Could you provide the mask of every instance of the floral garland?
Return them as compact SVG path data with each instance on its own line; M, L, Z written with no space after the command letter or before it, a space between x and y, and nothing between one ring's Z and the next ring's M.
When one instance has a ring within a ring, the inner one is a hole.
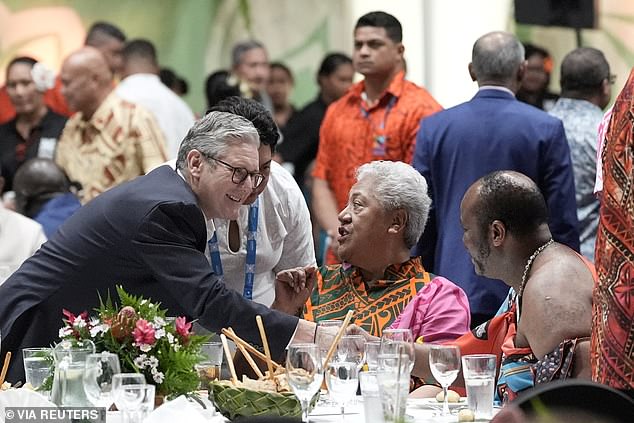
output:
M116 287L121 304L113 304L109 295L104 304L100 297L100 306L96 309L97 315L89 318L86 310L77 316L67 310L63 310L65 325L59 330L59 337L64 341L78 342L84 340L90 340L95 343L97 352L108 351L119 355L122 372L144 373L147 382L155 384L159 393L169 397L192 393L198 388L199 380L194 366L205 359L201 354L201 344L209 338L191 333L192 322L187 322L185 317L178 317L173 321L166 317L166 310L159 309L159 304L126 293L120 285Z

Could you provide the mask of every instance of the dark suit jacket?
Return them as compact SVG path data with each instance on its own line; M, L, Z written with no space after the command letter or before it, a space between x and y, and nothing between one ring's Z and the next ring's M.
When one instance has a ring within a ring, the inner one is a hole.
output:
M460 222L460 203L465 192L477 179L495 170L515 170L533 179L546 199L550 215L549 225L554 238L579 252L579 238L573 173L569 148L561 121L536 108L517 101L509 92L493 89L483 89L471 100L422 120L417 138L413 165L427 180L432 203L429 221L415 251L422 256L427 270L446 277L464 289L469 299L472 313L494 315L508 291L508 286L498 281L477 276L468 254L462 243L462 228Z
M207 233L204 217L188 184L170 167L162 166L148 174L106 192L81 208L60 227L56 235L46 243L0 287L0 327L2 331L2 352L12 351L13 358L8 380L19 380L23 373L20 348L34 346L46 346L56 341L62 322L62 308L78 313L84 310L91 312L98 304L98 292L104 299L108 292L116 299L115 285L120 284L128 291L159 302L173 315L199 319L200 324L213 331L230 326L247 341L260 345L260 339L255 320L257 314L261 314L275 356L279 358L294 332L298 319L269 309L245 299L234 291L226 288L212 272L210 264L204 254Z

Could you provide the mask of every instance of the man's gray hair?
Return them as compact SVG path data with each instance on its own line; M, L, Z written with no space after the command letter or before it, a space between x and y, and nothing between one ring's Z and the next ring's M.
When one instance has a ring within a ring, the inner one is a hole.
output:
M251 122L240 116L229 113L221 112L210 112L195 123L188 132L181 144L179 150L176 165L177 170L187 169L186 159L189 152L195 149L207 157L216 157L220 156L233 145L246 143L253 145L257 148L259 145L259 139L258 134Z
M263 44L255 40L249 40L235 44L232 50L232 67L236 67L240 65L242 61L242 57L244 53L253 49L259 48L265 50L265 48Z
M518 68L524 60L525 51L523 45L514 35L507 32L497 31L488 33L479 38L474 44L472 52L472 67L478 81L485 81L508 82L513 79Z
M368 177L373 178L373 195L386 211L402 209L407 213L407 220L404 235L404 241L408 249L415 245L422 234L427 221L431 204L431 200L428 194L428 186L424 177L411 166L402 162L382 161L373 161L359 167L356 173L357 182Z

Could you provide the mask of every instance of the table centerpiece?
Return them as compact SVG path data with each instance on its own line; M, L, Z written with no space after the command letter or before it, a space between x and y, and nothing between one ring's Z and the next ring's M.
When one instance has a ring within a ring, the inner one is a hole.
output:
M94 342L97 352L107 351L119 355L122 373L143 373L147 382L156 386L157 394L169 399L181 395L193 394L197 389L200 381L194 366L205 359L201 354L201 346L209 337L194 334L191 330L192 322L187 322L185 317L167 318L167 310L161 309L160 305L142 297L129 294L120 286L116 286L119 302L113 302L109 294L105 301L99 296L100 305L91 317L86 310L78 315L64 309L64 326L58 331L62 342L76 343L88 340Z

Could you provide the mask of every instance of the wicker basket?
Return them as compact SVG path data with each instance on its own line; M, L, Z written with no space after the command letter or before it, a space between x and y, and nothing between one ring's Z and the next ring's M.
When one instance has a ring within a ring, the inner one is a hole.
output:
M209 398L214 404L221 414L231 420L239 417L252 416L262 416L301 417L301 407L299 402L293 393L278 393L252 390L239 387L235 387L221 382L212 382L209 386ZM316 402L319 395L316 393L311 402L311 409Z

